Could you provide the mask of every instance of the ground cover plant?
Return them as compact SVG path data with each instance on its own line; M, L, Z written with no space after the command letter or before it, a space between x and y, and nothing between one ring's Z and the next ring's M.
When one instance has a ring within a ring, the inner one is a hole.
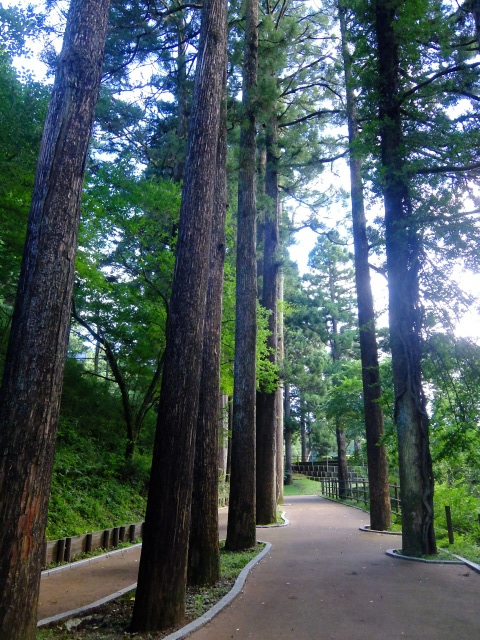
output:
M123 639L127 636L136 592L132 591L121 598L105 604L81 618L77 618L57 624L47 629L42 629L37 632L37 640L67 640L88 638L90 640L116 640ZM141 634L136 633L135 638L146 640L160 639L204 614L231 590L240 572L264 547L264 543L257 543L255 547L241 552L234 552L226 551L221 543L220 561L221 565L221 579L211 587L188 587L185 619L178 626L153 634L149 633Z

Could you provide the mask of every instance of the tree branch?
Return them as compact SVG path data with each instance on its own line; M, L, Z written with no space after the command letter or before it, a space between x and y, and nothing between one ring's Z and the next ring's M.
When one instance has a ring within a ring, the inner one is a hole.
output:
M302 117L296 119L287 123L280 123L278 128L283 128L291 126L311 119L316 117L320 117L324 115L340 113L340 110L336 109L330 110L321 110L314 112L308 114Z

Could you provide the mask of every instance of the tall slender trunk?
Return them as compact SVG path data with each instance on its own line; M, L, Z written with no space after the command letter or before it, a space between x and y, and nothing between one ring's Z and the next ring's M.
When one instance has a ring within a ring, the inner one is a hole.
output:
M100 82L110 0L72 0L45 125L37 169L20 277L0 396L0 580L2 591L0 602L0 640L34 640L36 633L36 617L46 522L65 358L68 340L78 227L86 158Z
M306 422L306 418L305 403L300 391L300 422L301 444L301 461L307 461L307 443Z
M337 417L335 425L337 447L338 469L339 497L344 500L347 496L348 474L347 447L344 427ZM332 326L330 336L330 343L331 357L334 364L340 361L340 351L338 342L339 338L338 317L333 313L331 317ZM335 292L336 281L335 283L336 273L330 261L328 264L328 278L330 301L334 310L337 302Z
M216 181L216 165L226 49L226 0L205 0L202 11L200 38L182 198L175 269L166 335L166 347L157 425L136 596L132 622L132 631L155 631L164 629L183 620L185 612L186 573L191 511L195 437L198 413L205 313L208 281L214 192Z
M278 334L278 322L277 312L279 256L279 206L278 183L278 151L277 146L278 130L276 114L267 125L266 144L266 171L265 176L266 194L269 198L269 204L266 209L264 227L263 278L262 304L270 313L268 317L269 334L267 344L270 350L268 357L273 364L277 364ZM276 413L276 390L261 390L257 393L256 440L256 515L257 524L269 524L276 521L276 452L277 436Z
M202 368L195 450L195 461L188 563L188 583L192 585L205 585L214 583L220 579L220 566L218 516L218 458L219 430L221 418L220 407L220 364L224 258L225 258L225 221L228 201L226 168L227 148L226 96L224 95L222 107L217 154L217 169L210 255L210 270L207 294L207 313L205 319ZM225 67L224 92L226 87L226 69Z
M285 382L284 405L284 415L285 427L284 431L285 435L285 484L288 485L292 484L292 432L290 423L291 411L290 390L290 386L288 382Z
M276 483L277 503L282 503L284 496L283 486L284 482L284 389L283 373L284 353L284 324L283 315L284 283L283 271L280 271L278 281L278 300L280 304L277 310L278 323L277 342L278 361L279 365L280 383L276 393L276 446L277 450L276 457Z
M222 394L220 404L220 429L218 447L218 466L222 481L226 481L227 469L228 443L228 397L224 394Z
M338 473L339 495L340 499L347 499L348 481L347 449L345 431L339 423L339 419L336 422L336 438L337 444L338 466Z
M349 153L355 274L358 306L359 331L366 433L369 484L370 490L370 527L376 530L388 530L391 525L391 510L389 490L388 462L386 449L382 442L384 430L382 407L380 403L382 395L375 325L375 315L368 260L369 254L363 192L362 169L362 161L355 147L358 136L358 125L355 99L352 82L351 56L348 47L344 2L339 2L339 15L341 30L343 59L346 88L347 113L350 149Z
M256 309L257 299L256 263L256 114L257 59L258 53L258 0L247 0L246 7L245 39L243 73L243 118L240 136L239 178L238 191L238 220L236 274L236 313L232 447L230 493L226 548L230 550L239 550L253 546L256 540L255 517L255 420L256 380Z
M387 3L376 1L375 6L375 27L377 46L379 81L378 80L381 156L383 171L383 189L385 209L385 231L389 294L389 317L395 403L395 418L398 436L400 481L402 502L402 547L405 554L414 556L437 553L433 523L433 475L429 444L429 426L421 380L421 316L419 294L419 273L421 254L421 241L412 210L408 183L404 175L403 136L399 95L400 70L398 32L395 27L398 8L402 6L399 0Z

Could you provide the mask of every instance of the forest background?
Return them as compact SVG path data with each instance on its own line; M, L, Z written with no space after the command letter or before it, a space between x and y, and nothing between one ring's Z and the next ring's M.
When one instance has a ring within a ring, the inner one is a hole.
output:
M155 423L180 204L180 188L199 23L198 8L192 5L170 15L149 13L141 4L113 3L101 94L83 199L72 330L65 379L48 529L51 539L143 518ZM263 7L258 122L258 176L267 170L262 159L269 114L277 117L279 190L282 202L282 240L278 260L284 275L285 357L281 373L290 398L285 429L302 444L301 457L320 457L336 453L335 431L341 423L356 463L365 463L364 424L347 182L344 165L347 149L345 92L336 5L285 2ZM405 93L411 92L403 113L406 145L416 191L417 230L423 244L420 278L423 374L428 404L439 516L442 501L455 503L478 542L479 416L479 344L458 330L460 319L479 306L467 276L478 272L478 86L475 16L456 4L413 3L403 18L421 53L410 50L406 37L403 44ZM2 120L0 198L0 285L2 357L7 343L27 217L49 86L11 65L16 55L27 55L28 37L47 42L40 55L51 74L58 54L50 42L61 36L64 14L62 4L50 3L48 13L19 8L2 9L1 94ZM361 116L361 138L372 269L385 279L384 227L380 195L382 180L372 72L374 55L364 9L360 2L351 15L349 48L355 52L355 89ZM232 396L233 377L236 204L235 200L238 133L241 22L231 4L229 87L229 202L222 338L222 389L226 397ZM378 330L384 391L385 437L391 468L398 462L388 333ZM259 312L258 388L274 385L278 374L267 357L268 312ZM303 226L318 237L309 258L309 267L302 276L285 252ZM262 260L262 217L269 208L269 196L259 188L258 261ZM427 15L444 17L445 26L433 36L422 17ZM337 346L339 359L330 357Z

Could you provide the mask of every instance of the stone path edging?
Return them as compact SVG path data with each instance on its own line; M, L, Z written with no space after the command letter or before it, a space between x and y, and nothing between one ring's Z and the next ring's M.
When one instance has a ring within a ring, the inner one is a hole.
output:
M400 536L403 534L400 532L395 532L380 530L374 530L368 525L364 525L360 527L359 526L359 530L364 532L371 533L396 536ZM349 506L351 505L347 505L345 506Z
M389 549L385 551L385 555L399 559L430 564L434 564L463 565L465 562L458 560L433 560L424 558L420 558L404 555L400 553L394 549Z
M211 620L226 606L236 598L242 590L248 575L254 566L270 552L272 546L271 543L260 541L257 542L265 544L265 548L244 567L238 576L231 590L219 601L203 615L177 631L165 637L164 640L180 640L199 628ZM137 582L123 589L83 607L58 614L54 616L40 620L37 624L37 629L62 620L80 615L98 607L110 601L122 596L136 588ZM101 556L95 556L85 560L56 568L46 572L41 572L48 574L54 571L70 569L74 567L75 564L86 563L99 558ZM124 549L102 554L105 556L112 555L125 550ZM288 521L285 524L277 526L286 526Z

